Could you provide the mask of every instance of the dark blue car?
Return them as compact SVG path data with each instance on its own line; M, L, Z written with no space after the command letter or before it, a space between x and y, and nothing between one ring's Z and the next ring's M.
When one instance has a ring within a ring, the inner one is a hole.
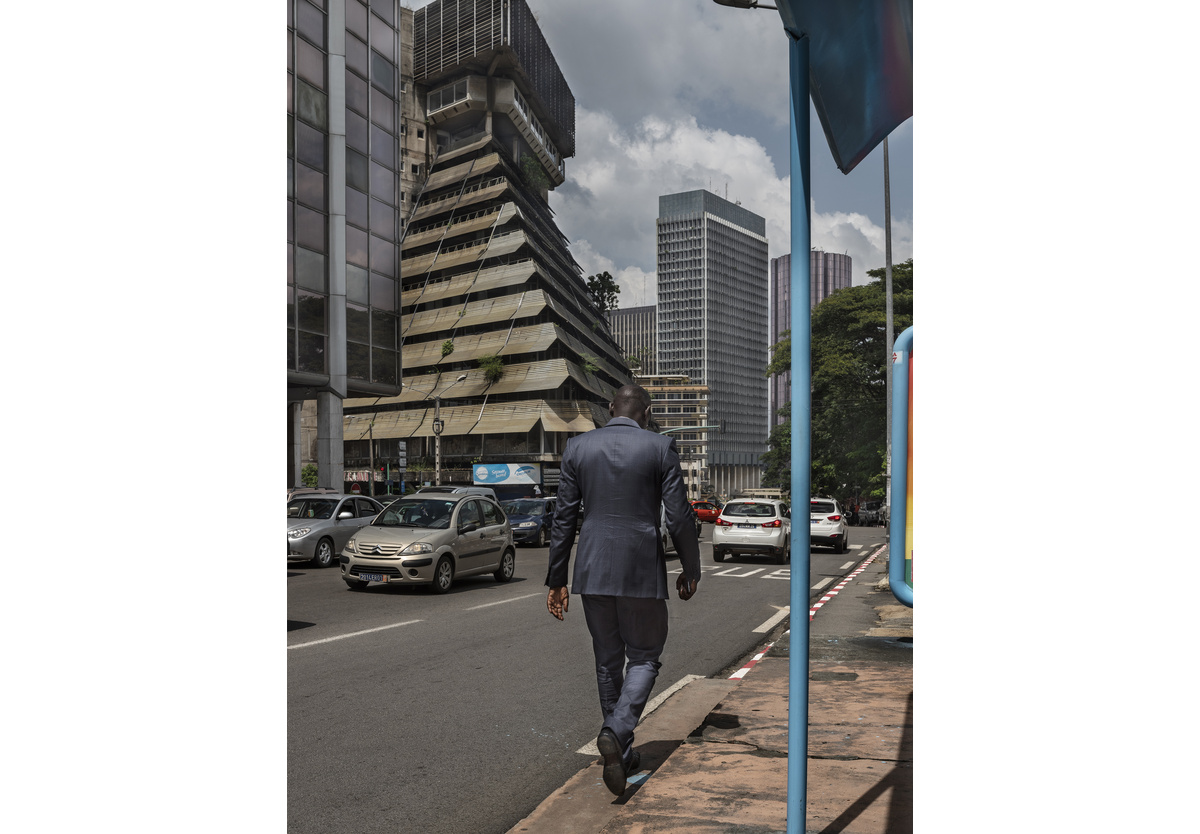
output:
M523 498L502 502L502 508L507 516L512 530L514 543L531 543L538 547L544 547L549 540L555 505L555 498Z

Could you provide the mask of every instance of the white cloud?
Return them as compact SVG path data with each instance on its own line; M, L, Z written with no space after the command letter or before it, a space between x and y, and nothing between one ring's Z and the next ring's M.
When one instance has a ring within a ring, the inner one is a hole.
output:
M587 275L607 270L622 284L621 307L655 303L656 220L660 195L706 188L764 217L771 258L790 252L790 176L778 177L773 161L755 138L699 126L694 116L671 120L649 115L630 129L621 128L610 114L579 109L577 138L579 153L567 166L567 182L552 194L551 200L561 229L572 242L572 250ZM860 213L820 213L813 205L811 244L827 251L848 253L852 258L855 285L867 282L866 270L885 265L884 229ZM893 219L893 262L899 263L912 255L912 223Z
M583 270L585 276L608 272L614 277L621 289L617 304L621 309L654 304L656 300L656 273L644 271L635 266L617 267L612 259L597 253L588 240L584 239L571 242L571 251Z
M828 214L819 214L814 203L811 214L811 240L814 247L830 252L849 254L852 260L853 285L866 284L870 280L866 274L867 270L884 267L886 262L886 244L884 228L860 213L833 212ZM900 221L892 217L892 264L900 263L913 256L912 247L912 221Z
M646 117L629 129L622 129L609 114L579 109L577 120L578 156L567 165L567 182L550 197L561 229L573 243L572 249L587 274L605 268L628 285L647 303L655 302L652 277L656 268L656 221L659 196L697 189L709 189L765 217L773 254L786 253L790 219L788 215L788 178L777 178L773 162L757 139L700 127L693 116L670 120L655 116ZM621 306L633 306L624 295ZM646 281L652 293L645 296Z

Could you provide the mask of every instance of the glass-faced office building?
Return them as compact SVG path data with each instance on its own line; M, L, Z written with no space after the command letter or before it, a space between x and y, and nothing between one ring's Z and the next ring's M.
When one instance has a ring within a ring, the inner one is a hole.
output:
M343 487L342 399L351 396L398 394L401 380L399 287L403 194L412 187L403 167L421 160L405 159L402 151L403 107L401 14L400 0L288 0L287 149L287 321L289 486L300 484L301 461L316 459L321 486ZM307 405L314 431L301 431L301 415Z
M660 196L657 224L657 308L658 374L686 374L693 384L708 386L708 420L722 428L708 433L707 453L710 479L716 494L729 497L760 485L761 457L765 452L768 426L768 392L763 372L768 360L768 248L764 219L743 207L704 190Z
M852 259L848 254L830 253L815 248L810 251L810 310L836 290L850 287L852 278ZM782 334L790 330L790 289L791 285L790 266L790 253L770 260L771 290L771 327L770 344L774 345L782 338ZM773 426L781 424L785 421L777 414L778 410L790 401L790 371L770 377L770 411Z

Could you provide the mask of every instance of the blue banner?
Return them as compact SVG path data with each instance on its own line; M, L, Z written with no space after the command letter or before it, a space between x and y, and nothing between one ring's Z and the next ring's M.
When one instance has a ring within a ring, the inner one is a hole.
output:
M473 483L477 485L518 484L533 484L540 485L542 481L541 464L478 464L473 467Z

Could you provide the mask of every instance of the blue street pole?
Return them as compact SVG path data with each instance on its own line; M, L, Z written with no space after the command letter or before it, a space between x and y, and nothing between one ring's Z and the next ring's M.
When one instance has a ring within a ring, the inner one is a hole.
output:
M790 119L791 239L790 280L791 382L791 496L793 520L807 525L811 482L811 373L810 254L811 227L810 223L809 70L809 39L789 29L791 115ZM803 834L806 820L809 648L808 583L810 575L810 541L802 526L798 535L794 529L791 544L788 755L787 834Z

